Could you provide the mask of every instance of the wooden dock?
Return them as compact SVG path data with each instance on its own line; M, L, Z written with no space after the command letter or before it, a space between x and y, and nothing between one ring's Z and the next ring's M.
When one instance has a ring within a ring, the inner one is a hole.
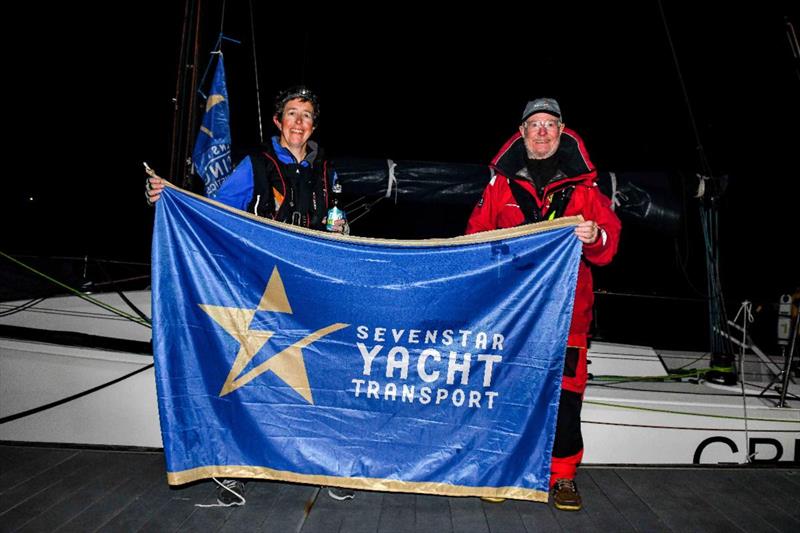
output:
M108 531L177 531L374 532L437 532L643 531L800 532L800 468L729 467L697 468L583 467L576 479L585 504L581 512L562 512L547 504L515 501L493 504L476 499L359 491L353 500L341 502L329 498L325 489L313 486L263 481L248 481L245 506L229 508L198 508L195 504L216 503L214 483L202 482L171 489L166 482L163 453L20 446L7 443L0 445L0 531Z

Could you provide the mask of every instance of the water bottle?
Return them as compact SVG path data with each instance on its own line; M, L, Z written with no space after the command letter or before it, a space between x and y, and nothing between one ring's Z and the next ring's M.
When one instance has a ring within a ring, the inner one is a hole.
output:
M327 217L327 222L326 227L328 231L333 231L334 225L335 220L346 219L345 212L338 207L338 198L335 198L333 207L328 210Z

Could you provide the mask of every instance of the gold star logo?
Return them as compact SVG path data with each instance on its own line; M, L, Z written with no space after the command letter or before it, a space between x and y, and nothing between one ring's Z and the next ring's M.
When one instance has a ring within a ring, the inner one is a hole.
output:
M260 330L251 330L250 325L257 311L264 311L293 314L281 277L276 266L272 273L258 306L254 309L247 309L198 304L219 325L240 344L238 353L220 393L220 398L243 386L262 374L270 370L279 378L292 388L309 403L313 404L313 398L303 358L302 349L329 334L349 326L349 324L335 323L314 332L303 338L242 375L245 368L272 336L275 332Z

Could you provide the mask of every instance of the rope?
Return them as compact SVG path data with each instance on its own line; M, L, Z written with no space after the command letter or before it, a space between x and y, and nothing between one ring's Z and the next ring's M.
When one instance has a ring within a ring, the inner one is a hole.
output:
M51 282L77 296L84 300L94 304L116 315L127 319L144 326L150 328L152 327L149 322L137 316L132 315L117 309L75 289L45 274L22 262L0 251L0 255L18 265Z
M674 373L667 374L666 376L638 376L634 377L628 376L606 375L593 376L592 381L624 382L636 382L640 381L644 382L661 381L666 381L684 378L688 378L692 377L697 378L701 377L706 373L712 370L712 368L706 368L702 369L690 369L693 371L689 373L682 373L678 374Z
M210 478L223 490L228 492L235 496L240 501L233 501L227 504L223 503L218 499L216 504L195 504L195 507L204 508L224 507L241 506L246 505L246 500L243 493L243 489L241 494L234 489L237 483L241 483L244 488L244 483L233 479L225 479L221 482L215 477Z
M616 209L620 204L620 198L626 199L624 194L617 191L617 178L615 172L609 172L611 180L611 190L612 210L616 210Z
M679 82L683 95L696 143L696 147L703 171L713 177L709 163L706 157L693 111L684 79L682 73L663 7L661 0L658 3L659 10L672 56Z
M397 180L394 172L397 165L391 159L387 159L388 170L387 189L386 193L385 198L390 198L394 187L395 191L395 204L397 201L397 192L396 188L397 184Z
M88 395L122 381L151 368L155 365L151 363L143 367L121 377L108 382L59 400L12 415L0 418L0 425L50 409L64 404Z
M754 450L753 454L748 455L746 451L749 447L749 434L745 385L745 378L744 369L747 340L747 324L754 321L752 314L752 303L744 299L733 321L735 324L741 315L742 317L742 340L739 361L739 371L744 420L745 446L743 450L746 462L750 463L757 452Z
M354 211L358 209L363 209L364 212L357 216L348 220L351 225L356 221L361 218L365 215L369 213L371 208L384 198L379 198L371 203L366 203L353 210Z
M249 0L250 21L251 37L253 53L253 58L255 77L255 85L257 101L257 112L259 135L260 142L264 143L263 132L262 117L260 93L259 78L258 74L256 46L255 41L254 18L252 0Z
M691 416L703 417L719 419L741 420L742 417L730 415L719 415L681 411L665 409L650 408L637 406L623 405L613 403L590 400L584 400L583 404L589 404L608 407L613 407L623 409L627 409L640 411L653 412ZM797 424L797 421L788 420L759 418L751 418L751 420L758 421Z
M15 307L11 308L0 313L0 317L6 317L17 313L25 310L40 303L47 298L35 298L25 303Z
M126 303L131 310L143 320L145 320L148 324L152 324L150 318L142 311L120 290L116 290L117 295ZM102 264L98 263L98 267L100 271L107 280L107 282L113 286L116 284L103 266ZM84 273L84 278L86 275Z

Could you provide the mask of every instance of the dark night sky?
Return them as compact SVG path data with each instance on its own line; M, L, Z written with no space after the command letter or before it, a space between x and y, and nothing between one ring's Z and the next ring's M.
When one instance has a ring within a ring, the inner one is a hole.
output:
M609 170L664 170L684 174L687 189L699 168L695 138L657 1L647 0L618 11L604 7L581 8L572 3L559 7L459 13L457 17L438 17L396 4L370 22L356 23L353 13L285 10L255 2L261 100L267 122L274 93L279 88L304 81L317 90L322 98L322 122L316 136L330 155L486 163L515 128L526 100L542 95L559 98L567 124L581 134L596 166ZM158 169L168 168L175 75L183 2L133 2L95 7L59 7L12 16L10 22L29 29L27 42L9 43L6 65L7 106L16 137L11 165L10 209L4 210L3 251L147 259L153 213L143 203L142 159ZM728 175L731 183L721 202L722 271L730 302L743 297L770 300L800 283L797 267L789 264L788 255L796 244L798 172L791 157L798 152L800 113L800 66L793 60L785 33L784 16L798 24L798 16L779 3L704 12L665 3L665 14L702 143L715 175ZM598 278L608 289L692 295L691 283L704 288L695 202L688 202L685 231L677 240L643 228L627 229L618 261ZM224 46L235 149L258 143L251 44L246 2L229 1L224 32L244 43ZM219 30L220 2L205 2L205 31L214 37ZM688 261L689 282L677 264Z

